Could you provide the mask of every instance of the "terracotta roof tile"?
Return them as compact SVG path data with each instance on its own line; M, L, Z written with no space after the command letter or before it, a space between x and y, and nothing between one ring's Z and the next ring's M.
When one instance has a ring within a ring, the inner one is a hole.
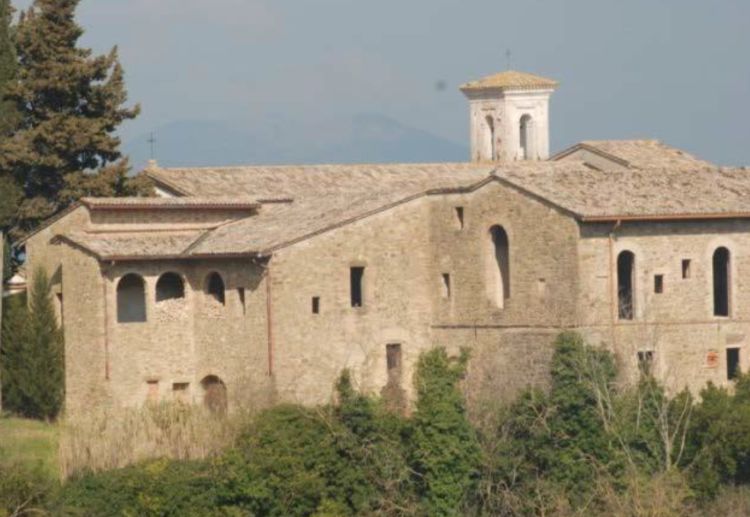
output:
M474 81L469 82L461 86L460 89L465 92L488 90L520 90L543 89L553 89L558 86L558 82L547 78L527 73L515 71L505 71Z

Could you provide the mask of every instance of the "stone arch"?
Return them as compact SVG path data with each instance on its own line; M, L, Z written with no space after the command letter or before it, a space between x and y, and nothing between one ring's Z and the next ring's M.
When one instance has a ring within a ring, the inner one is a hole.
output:
M623 250L618 254L617 261L617 292L618 314L619 319L626 320L634 320L635 312L635 254L629 250Z
M534 121L530 114L525 114L520 118L519 125L519 141L521 152L521 159L535 159L534 152L535 152L534 145Z
M181 275L174 272L166 272L159 277L156 284L156 301L158 302L175 299L181 299L185 297L185 283Z
M130 273L123 276L119 281L117 285L117 319L118 323L137 323L146 321L146 312L145 281L141 276L135 273Z
M713 284L713 312L715 316L729 317L731 310L731 253L727 247L721 246L714 251L712 258Z
M203 389L203 402L206 408L213 413L222 414L226 413L228 405L227 398L227 391L226 386L222 380L216 375L209 375L204 377L200 384Z
M205 283L205 292L209 297L224 306L226 300L225 291L225 284L223 279L218 272L212 272L207 277Z
M490 298L498 308L503 308L506 300L510 298L511 292L509 239L506 230L500 225L495 225L490 228L489 232L490 252L487 285Z

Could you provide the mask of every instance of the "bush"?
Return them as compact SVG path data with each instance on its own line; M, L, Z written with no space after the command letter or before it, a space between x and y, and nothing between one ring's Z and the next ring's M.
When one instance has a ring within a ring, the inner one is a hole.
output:
M201 461L181 461L159 460L139 465L97 474L88 474L69 481L64 488L55 509L56 513L67 515L119 516L123 515L154 516L196 516L217 514L216 484L214 480L215 472L209 463Z
M0 449L0 516L7 516L43 514L53 498L58 484L48 476L41 463L30 467L18 461L11 461L6 458L4 453Z

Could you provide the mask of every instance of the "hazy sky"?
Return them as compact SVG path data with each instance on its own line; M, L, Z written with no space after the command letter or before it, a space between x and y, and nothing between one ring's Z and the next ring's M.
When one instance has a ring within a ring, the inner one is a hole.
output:
M511 48L513 68L554 78L562 82L552 101L551 124L552 149L557 150L582 139L656 138L722 164L750 165L750 0L376 0L82 0L78 19L87 32L81 43L101 52L118 43L131 99L142 103L143 115L122 130L124 140L175 120L243 120L249 123L275 112L299 119L302 125L314 128L316 120L365 112L381 114L467 145L467 105L457 88L463 82L505 69L505 49ZM435 87L444 80L445 90Z

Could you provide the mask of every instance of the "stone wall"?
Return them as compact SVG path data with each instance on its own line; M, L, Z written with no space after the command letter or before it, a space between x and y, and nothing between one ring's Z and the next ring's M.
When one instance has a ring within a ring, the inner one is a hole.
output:
M615 351L623 367L625 380L635 379L638 371L637 352L653 351L655 374L666 382L672 391L688 387L696 393L709 381L727 386L726 348L740 347L741 368L746 372L750 366L750 350L747 345L750 334L750 289L746 279L750 274L750 221L725 221L641 223L626 222L614 230L610 253L610 235L613 225L583 225L581 229L580 252L580 271L579 324L590 339ZM612 292L617 286L616 263L618 254L625 249L635 253L635 315L633 321L619 320L616 310L616 298ZM731 312L729 317L718 317L713 315L713 252L722 245L731 251ZM663 293L655 293L654 275L663 275ZM682 260L690 260L689 274L683 279Z

